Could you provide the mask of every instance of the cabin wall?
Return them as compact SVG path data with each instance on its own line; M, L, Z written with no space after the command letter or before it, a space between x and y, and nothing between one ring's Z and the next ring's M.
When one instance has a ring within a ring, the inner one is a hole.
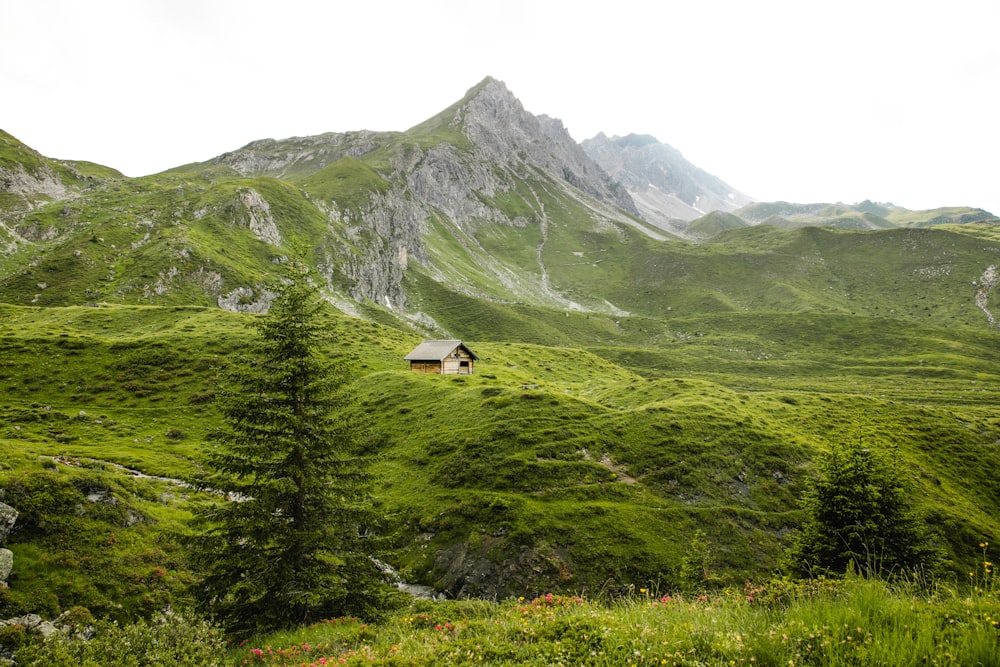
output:
M457 357L453 355L442 360L442 374L473 374L473 359L466 354L460 353Z
M442 372L441 367L441 363L437 361L411 361L410 366L411 371L420 373L439 374Z
M464 375L473 374L475 357L463 348L458 348L442 360L428 359L410 359L410 370L413 372L435 374L459 374Z

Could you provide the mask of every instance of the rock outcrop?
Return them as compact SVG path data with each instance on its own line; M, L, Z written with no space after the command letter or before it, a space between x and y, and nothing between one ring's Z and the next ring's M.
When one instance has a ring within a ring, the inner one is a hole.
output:
M13 569L13 552L5 548L0 548L0 589L4 589L9 587L7 581Z
M0 545L4 544L8 535L15 525L18 513L14 508L4 503L0 502ZM0 589L8 588L7 581L12 571L13 565L13 553L8 549L0 547Z

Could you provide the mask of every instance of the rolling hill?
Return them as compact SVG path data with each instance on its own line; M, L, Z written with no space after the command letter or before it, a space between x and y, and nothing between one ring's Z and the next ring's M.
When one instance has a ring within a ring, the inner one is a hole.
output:
M557 119L530 114L502 83L488 77L449 108L407 131L338 133L254 142L208 161L133 180L100 165L47 159L7 134L0 135L0 442L13 461L0 475L0 490L26 474L53 475L52 455L83 460L97 480L116 476L110 462L168 478L191 479L218 420L213 403L216 369L246 341L245 323L269 306L266 278L292 253L303 252L322 279L338 344L329 352L346 360L354 375L355 408L372 419L382 482L378 500L398 525L396 568L408 579L460 596L504 596L546 591L614 590L653 581L673 586L685 547L699 528L711 539L715 581L731 584L778 569L783 546L800 519L796 503L817 453L852 438L894 451L950 573L966 571L978 539L1000 531L998 384L1000 367L995 299L1000 230L991 214L972 208L913 212L886 204L755 203L642 136L578 145ZM424 337L461 337L482 357L474 376L411 375L402 357ZM673 176L655 184L667 198L720 207L700 219L663 208L607 165L629 149L645 166ZM24 569L4 604L23 611L61 576L43 567L37 539L12 537L12 549ZM141 489L168 481L134 482L146 514L183 526L184 504ZM113 606L113 591L65 591L53 605ZM149 546L143 557L183 572L183 558ZM68 494L64 509L70 516L78 500Z

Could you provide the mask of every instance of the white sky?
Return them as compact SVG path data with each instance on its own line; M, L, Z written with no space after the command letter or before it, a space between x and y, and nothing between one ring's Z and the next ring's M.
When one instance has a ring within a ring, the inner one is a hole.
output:
M826 202L889 201L911 209L958 205L978 206L1000 214L1000 0L795 0L617 0L610 2L539 0L326 0L0 0L0 127L48 157L97 161L135 177L210 158L255 140L364 129L405 130L455 102L488 74L504 81L530 112L559 117L578 141L597 135L651 134L745 194L764 201Z

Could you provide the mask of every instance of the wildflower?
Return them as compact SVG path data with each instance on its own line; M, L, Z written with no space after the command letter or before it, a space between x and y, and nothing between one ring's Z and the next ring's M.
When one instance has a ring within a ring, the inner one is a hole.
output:
M647 593L647 589L645 588L640 588L639 590L641 594L645 594Z

